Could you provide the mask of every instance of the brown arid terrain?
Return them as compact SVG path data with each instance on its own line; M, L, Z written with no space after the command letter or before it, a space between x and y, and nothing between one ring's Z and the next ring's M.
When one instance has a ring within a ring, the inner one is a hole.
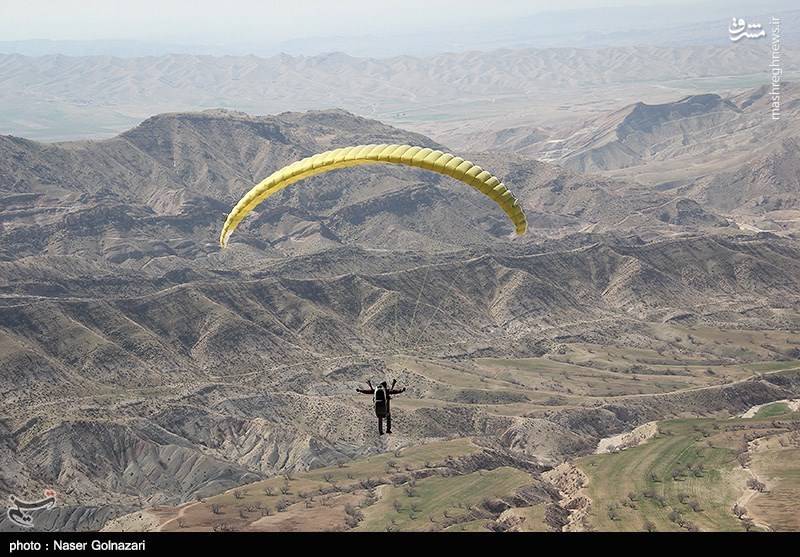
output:
M0 496L33 497L47 487L57 490L59 506L35 515L43 529L212 530L559 530L615 526L599 493L572 493L604 485L591 471L634 451L669 451L708 433L712 442L679 469L676 481L703 456L734 500L748 491L743 472L728 465L746 451L750 468L773 490L743 502L756 527L778 529L787 523L774 502L793 494L796 471L770 468L770 451L795 450L797 413L737 418L755 406L800 397L800 240L791 225L774 233L747 225L747 218L775 217L775 206L765 213L759 197L781 198L781 211L797 208L798 190L779 173L774 189L736 187L727 206L711 198L729 183L703 178L670 190L627 176L577 170L520 153L474 152L468 158L501 176L525 207L531 231L513 240L504 215L482 196L447 178L398 166L349 169L309 179L274 196L243 223L224 252L218 246L219 230L230 208L254 183L285 164L322 150L364 143L406 143L442 147L427 137L337 109L261 116L221 110L154 115L128 131L106 140L42 143L13 136L0 136L0 389L4 402L0 423ZM378 437L370 400L354 389L386 377L409 389L393 401L394 434ZM725 499L707 520L683 521L704 529L744 529ZM798 153L787 134L778 169L796 169ZM653 511L652 524L685 528ZM740 448L768 428L768 443ZM776 155L753 150L753 162ZM13 529L2 514L0 528Z

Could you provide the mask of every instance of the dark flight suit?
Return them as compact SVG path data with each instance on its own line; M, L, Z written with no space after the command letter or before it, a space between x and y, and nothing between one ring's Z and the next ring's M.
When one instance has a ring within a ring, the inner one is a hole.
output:
M386 401L376 400L375 406L375 410L378 421L378 427L379 435L383 435L383 419L386 418L386 433L388 434L392 433L391 428L391 420L390 405L391 395L399 394L405 391L405 388L397 390L388 387L384 381L378 388L385 387L386 393ZM369 389L355 389L360 393L374 395L376 391L368 380Z

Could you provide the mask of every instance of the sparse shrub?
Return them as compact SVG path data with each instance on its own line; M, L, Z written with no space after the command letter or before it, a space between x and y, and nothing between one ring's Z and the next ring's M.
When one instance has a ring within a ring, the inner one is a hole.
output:
M378 499L377 494L375 488L370 488L364 501L362 506L369 506L375 503Z
M347 525L351 528L356 527L364 518L363 514L359 508L347 503L345 506L346 519L345 520Z
M657 529L654 523L649 520L645 520L644 525L644 530L648 532L655 532L658 530Z
M230 532L234 531L234 527L226 522L220 521L214 524L212 528L214 532Z
M285 512L288 508L290 506L290 502L285 498L281 498L276 505L276 508L278 512Z
M747 482L747 486L751 489L762 493L766 491L766 485L762 482L754 478L750 478Z
M213 514L222 514L221 505L216 503L215 503L211 505L211 509Z
M237 499L243 499L245 494L244 494L243 490L239 489L235 489L233 492L234 497Z

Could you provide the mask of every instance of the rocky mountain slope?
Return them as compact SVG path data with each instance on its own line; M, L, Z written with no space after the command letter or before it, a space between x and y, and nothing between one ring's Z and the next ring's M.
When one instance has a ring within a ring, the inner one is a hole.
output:
M427 138L338 110L259 117L221 111L160 115L108 141L44 144L9 136L0 137L0 389L4 402L0 425L0 460L4 471L0 492L30 496L52 485L64 503L48 522L51 528L92 528L130 509L186 501L287 470L315 468L432 439L485 436L545 467L591 449L599 439L643 422L688 412L724 412L796 395L792 333L800 327L800 246L793 237L743 231L700 203L628 182L581 174L524 158L478 152L472 159L495 171L517 193L530 217L532 231L524 240L512 240L503 215L481 196L445 178L404 168L361 168L332 173L289 188L249 218L224 253L217 247L219 229L229 208L255 181L294 159L322 150L355 143L406 142L437 146ZM395 377L410 390L397 406L398 433L389 439L376 437L367 399L353 389L380 376ZM782 360L781 375L758 376L758 361ZM523 366L512 373L492 366L493 358ZM619 346L619 353L600 356L597 346Z
M800 106L800 89L795 83L782 83L780 119L772 119L771 88L764 86L726 97L716 94L693 95L671 102L660 104L635 103L584 122L571 128L548 134L532 128L526 135L524 127L506 132L508 138L497 143L500 148L555 162L580 172L598 172L656 184L699 177L735 169L757 156L772 152L785 141L797 136L797 111Z
M778 233L797 230L800 215L796 207L798 166L800 159L797 142L800 89L795 83L782 83L780 90L781 99L777 117L773 117L773 95L767 86L725 96L714 94L692 95L676 101L660 104L636 103L594 118L580 124L555 131L523 126L496 132L492 150L505 153L511 151L581 172L590 172L610 178L648 184L671 199L684 198L695 202L706 211L714 212L753 230L768 230Z

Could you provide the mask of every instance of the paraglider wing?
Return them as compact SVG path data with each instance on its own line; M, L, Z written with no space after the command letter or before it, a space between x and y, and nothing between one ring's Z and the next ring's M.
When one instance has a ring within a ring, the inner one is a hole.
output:
M493 200L506 213L513 224L517 235L523 235L527 229L526 217L516 199L500 180L480 167L451 154L418 146L377 144L341 148L307 157L278 170L252 188L236 205L227 217L220 235L220 245L225 248L230 236L244 217L267 198L299 180L337 169L370 164L394 164L420 168L452 177L476 189Z

